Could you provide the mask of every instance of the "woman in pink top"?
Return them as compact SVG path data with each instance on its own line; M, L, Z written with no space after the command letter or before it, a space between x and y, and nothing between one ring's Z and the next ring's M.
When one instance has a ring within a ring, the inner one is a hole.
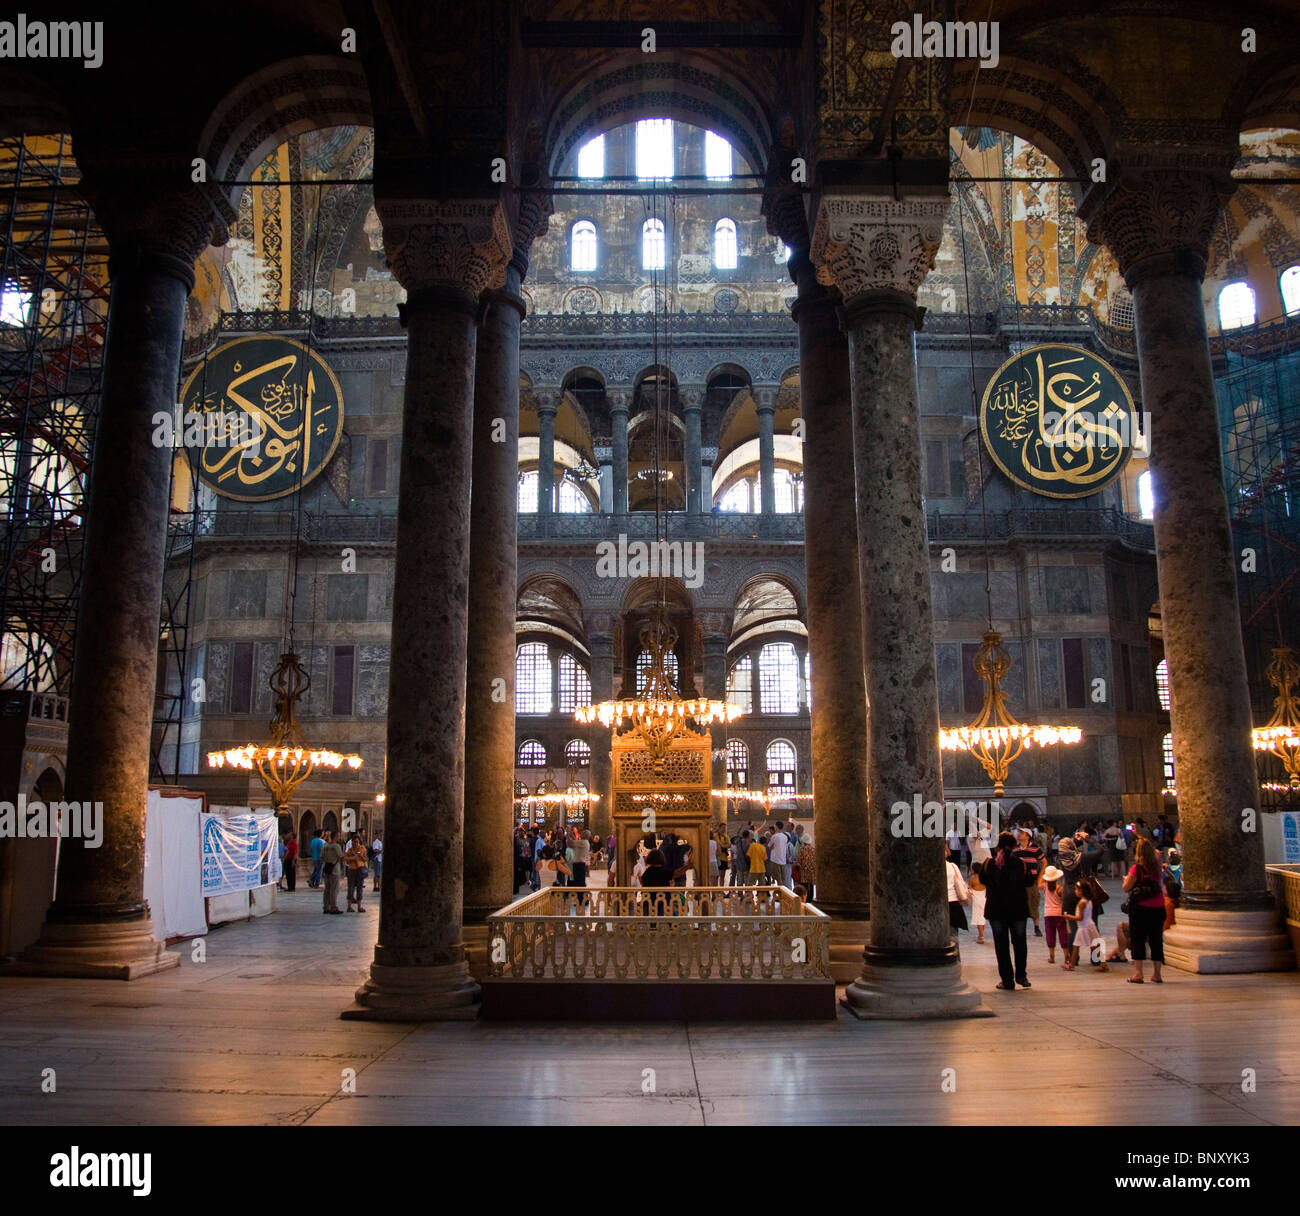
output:
M1123 891L1129 895L1128 906L1129 925L1134 974L1128 978L1130 983L1144 983L1143 968L1148 943L1150 943L1154 983L1162 983L1161 969L1164 962L1163 933L1166 910L1160 863L1150 839L1138 837L1135 863L1130 869L1123 883Z

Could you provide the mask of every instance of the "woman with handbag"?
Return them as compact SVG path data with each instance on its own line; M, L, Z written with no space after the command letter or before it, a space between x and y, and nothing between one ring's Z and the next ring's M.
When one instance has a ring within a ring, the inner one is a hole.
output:
M950 925L955 932L967 929L968 927L963 905L970 900L970 892L956 864L952 860L945 861L947 875L948 901Z
M1163 933L1166 910L1160 863L1151 840L1140 836L1136 843L1136 862L1130 869L1123 883L1123 890L1128 896L1126 907L1129 918L1129 932L1134 973L1127 981L1131 983L1144 983L1143 966L1149 942L1153 968L1152 983L1162 983L1161 969L1164 962Z

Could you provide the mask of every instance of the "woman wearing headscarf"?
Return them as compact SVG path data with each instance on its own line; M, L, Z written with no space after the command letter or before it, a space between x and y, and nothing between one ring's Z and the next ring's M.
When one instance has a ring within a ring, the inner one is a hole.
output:
M995 852L982 868L982 877L987 889L985 912L993 937L1001 981L997 986L1001 990L1014 991L1017 984L1025 988L1032 987L1026 973L1027 956L1026 923L1029 913L1026 890L1029 883L1036 881L1037 875L1030 873L1023 860L1015 855L1016 843L1012 833L1004 832L999 835Z

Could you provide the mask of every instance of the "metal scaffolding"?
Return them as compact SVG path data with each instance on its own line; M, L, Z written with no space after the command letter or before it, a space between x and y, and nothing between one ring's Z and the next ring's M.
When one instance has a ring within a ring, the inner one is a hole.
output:
M4 522L0 544L0 618L4 623L0 687L67 694L70 687L79 596L86 482L97 417L108 304L107 243L78 187L80 176L67 135L0 139L0 519Z
M1237 561L1237 579L1242 628L1256 725L1268 721L1276 694L1265 675L1274 647L1287 644L1300 649L1300 322L1293 321L1261 328L1225 344L1226 370L1217 377L1216 386L1223 443L1224 469ZM1286 794L1263 795L1264 808L1286 805Z

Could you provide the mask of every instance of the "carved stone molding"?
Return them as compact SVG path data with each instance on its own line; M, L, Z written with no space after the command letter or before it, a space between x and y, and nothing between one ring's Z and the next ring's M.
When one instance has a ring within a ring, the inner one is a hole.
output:
M713 465L717 459L719 449L715 446L702 446L700 457L703 464Z
M554 209L552 195L538 193L521 194L514 230L513 245L515 254L527 258L531 246L535 239L547 233L549 226L549 221Z
M757 409L761 412L771 412L775 410L780 386L754 386L753 393Z
M559 404L563 394L558 387L535 387L532 391L536 409L539 414L546 413L554 416L558 409Z
M684 386L679 389L679 397L681 401L683 410L702 410L704 391L703 386Z
M1088 239L1111 249L1130 290L1143 271L1177 258L1190 270L1203 277L1209 243L1223 203L1236 186L1225 171L1190 171L1179 168L1156 168L1122 172L1113 183L1092 187L1078 213L1086 223Z
M804 194L798 187L785 180L770 188L764 197L762 206L768 233L779 238L793 250L808 250L810 242Z
M178 189L123 172L121 168L105 165L102 172L95 166L86 170L83 188L110 243L112 268L148 262L182 280L192 290L194 283L194 260L211 244L224 244L228 237L227 219L221 194L201 185Z
M502 205L497 199L376 199L375 206L383 226L384 253L396 278L410 292L439 289L466 292L476 298L484 289L504 286L505 269L514 249Z
M618 389L614 390L607 390L606 397L611 412L627 412L630 407L632 395L630 391Z
M821 284L838 286L847 304L867 291L886 289L904 293L914 298L935 260L951 200L946 196L898 200L862 195L827 195L818 211L811 252Z

